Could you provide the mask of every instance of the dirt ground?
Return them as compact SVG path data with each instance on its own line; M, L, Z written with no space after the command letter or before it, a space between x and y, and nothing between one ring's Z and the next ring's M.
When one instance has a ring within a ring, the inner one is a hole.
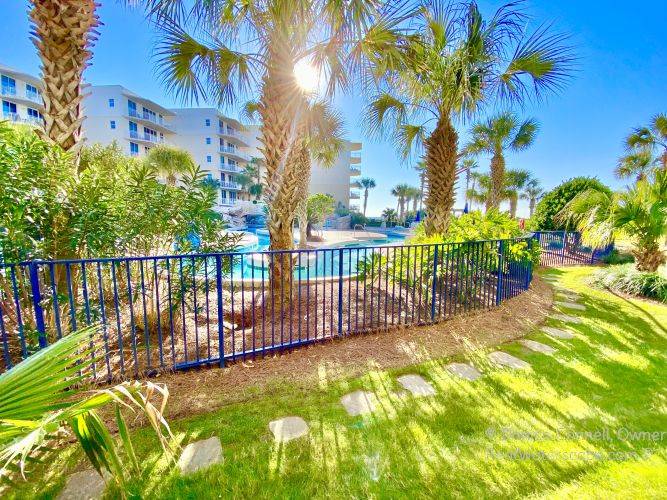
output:
M552 306L552 292L548 285L535 276L529 290L493 309L456 317L435 325L401 328L382 333L362 334L324 342L249 361L239 361L224 368L215 367L161 374L151 380L168 385L170 394L167 416L172 419L214 410L227 404L246 400L285 382L307 386L315 385L325 377L329 381L344 377L353 377L374 369L397 368L459 353L471 347L481 347L499 344L521 337L533 327L543 322Z

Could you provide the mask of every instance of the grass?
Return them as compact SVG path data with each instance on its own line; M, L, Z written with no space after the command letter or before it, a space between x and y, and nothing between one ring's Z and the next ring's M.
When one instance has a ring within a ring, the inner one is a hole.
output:
M484 353L472 350L457 359L472 361L485 375L473 383L451 377L444 367L454 359L442 359L391 371L372 370L359 379L330 381L323 372L319 384L307 391L286 385L212 412L171 423L181 443L218 435L223 445L225 462L185 478L167 466L147 431L136 432L137 449L148 471L132 485L135 493L147 498L276 497L302 498L321 497L429 498L434 497L652 497L667 490L667 397L665 377L667 366L667 306L623 298L585 285L592 268L549 270L561 284L580 293L586 312L571 312L585 319L582 324L567 326L578 335L574 339L560 342L534 330L528 337L559 349L552 357L528 351L518 343L504 344L501 349L531 363L531 370L511 371L488 365ZM19 484L8 497L52 497L65 485L63 470L72 469L81 456L70 448L38 473L33 482ZM267 422L288 415L302 416L310 425L310 436L282 445L274 444ZM382 404L377 413L367 417L349 417L338 402L341 396L355 389L374 391ZM437 388L438 396L428 398L401 397L395 377L404 373L420 373ZM549 326L565 326L550 319Z

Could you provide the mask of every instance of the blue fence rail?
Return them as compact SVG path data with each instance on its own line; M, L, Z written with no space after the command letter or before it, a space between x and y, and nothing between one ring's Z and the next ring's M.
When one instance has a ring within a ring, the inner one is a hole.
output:
M5 370L45 346L86 325L101 324L91 376L102 381L150 374L157 370L178 369L243 359L305 344L364 332L383 331L397 326L434 323L459 314L492 307L528 289L532 278L532 263L526 252L515 252L535 244L533 237L520 239L443 244L159 256L25 262L0 266L0 370ZM286 273L281 282L271 288L270 269L280 260L289 262L292 272Z
M582 244L580 232L558 231L540 231L533 233L541 248L541 254L540 265L549 267L577 265L588 265L600 262L602 258L608 255L613 251L614 247L613 243L600 248L595 248Z

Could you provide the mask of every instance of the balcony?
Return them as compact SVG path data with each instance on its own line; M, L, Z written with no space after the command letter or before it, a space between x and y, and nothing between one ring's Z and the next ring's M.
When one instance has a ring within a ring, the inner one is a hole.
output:
M227 198L223 197L222 199L221 197L221 205L226 206L231 206L236 205L238 200L237 199Z
M361 153L359 152L351 152L350 157L350 164L360 164L361 162Z
M43 120L41 119L28 116L29 117L21 117L18 113L4 112L1 119L15 123L19 123L26 124L32 126L36 126L40 127L43 126Z
M359 192L355 190L351 190L349 194L350 195L349 198L352 199L356 200L360 199L360 194Z
M249 155L241 152L235 148L226 147L220 145L219 150L220 153L240 159L242 161L250 161Z
M357 176L361 175L361 171L360 168L354 167L350 167L350 176Z
M350 189L357 189L361 188L361 185L359 181L351 181L350 184Z
M247 147L244 136L237 130L225 127L218 127L218 134L225 137L234 139Z
M43 107L43 101L41 95L38 93L26 91L24 92L19 92L15 86L2 86L0 89L0 93L5 97L11 98L14 100L18 100L28 104L36 104Z
M170 125L163 120L156 116L146 113L140 112L134 109L128 109L126 116L149 123L155 125L164 129L170 132L173 131Z
M164 139L154 135L132 130L130 130L129 135L130 139L144 142L148 142L154 144L163 144L165 143Z
M219 169L224 171L229 172L241 173L244 170L239 167L235 165L221 164L220 165Z
M238 183L234 182L231 182L221 181L220 184L221 188L230 189L236 189L240 191L241 187Z

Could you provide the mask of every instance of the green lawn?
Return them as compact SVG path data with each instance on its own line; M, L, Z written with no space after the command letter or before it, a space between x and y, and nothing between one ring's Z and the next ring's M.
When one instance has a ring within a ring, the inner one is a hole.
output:
M307 391L287 386L204 415L171 423L174 431L182 443L218 435L224 448L224 463L184 478L157 457L149 432L139 431L136 444L149 467L146 475L133 486L147 498L274 497L306 498L315 497L568 497L651 497L667 491L667 329L667 306L619 297L589 288L584 281L592 268L574 268L548 271L570 289L580 292L586 312L568 311L583 318L584 323L568 327L578 334L574 340L557 341L535 330L528 337L558 348L554 356L534 353L513 342L500 348L529 362L533 367L525 372L505 370L488 364L482 352L471 352L464 356L484 372L484 377L474 382L453 378L444 368L453 359L443 359L397 370L371 372L361 378L320 384ZM66 451L38 481L14 491L18 496L53 495L65 485L64 469L72 468L80 455ZM286 415L301 415L310 425L310 436L282 445L275 445L267 422ZM339 403L340 396L359 388L375 392L383 405L371 417L349 417ZM396 375L419 372L438 389L438 396L416 399L397 395ZM548 320L550 326L564 326L555 320Z

